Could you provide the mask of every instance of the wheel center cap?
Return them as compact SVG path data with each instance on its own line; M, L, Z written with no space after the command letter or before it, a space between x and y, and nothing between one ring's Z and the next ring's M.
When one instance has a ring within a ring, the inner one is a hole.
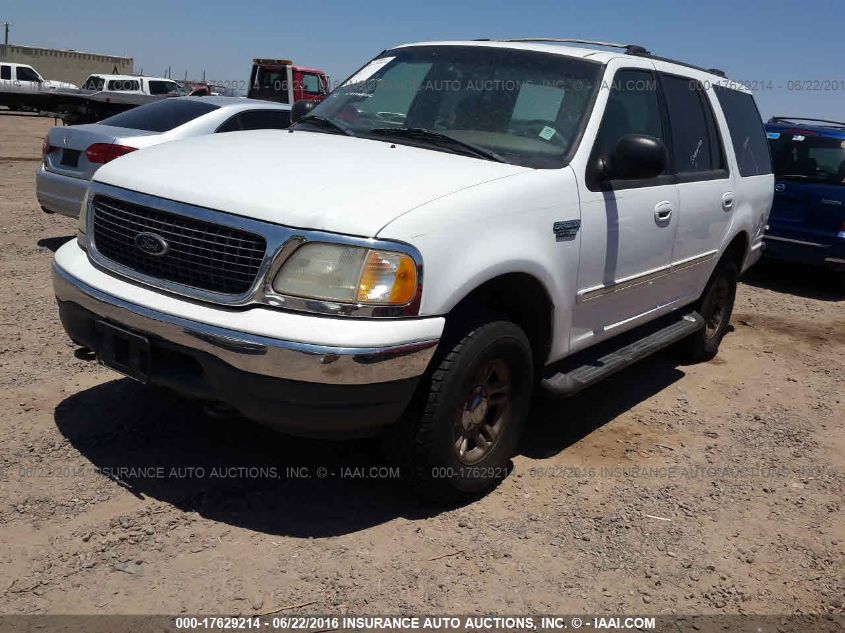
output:
M467 430L480 426L486 418L488 410L488 402L485 391L482 387L478 386L473 391L467 400L464 412L462 417L464 428Z

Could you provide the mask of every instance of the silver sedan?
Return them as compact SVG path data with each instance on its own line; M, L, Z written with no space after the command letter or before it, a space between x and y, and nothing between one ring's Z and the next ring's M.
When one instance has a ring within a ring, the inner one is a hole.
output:
M92 176L100 166L127 153L165 142L207 134L245 130L287 128L290 123L290 106L271 102L233 97L211 97L170 98L141 106L92 124L52 128L45 138L42 150L42 162L36 180L38 201L45 212L77 217L82 199Z

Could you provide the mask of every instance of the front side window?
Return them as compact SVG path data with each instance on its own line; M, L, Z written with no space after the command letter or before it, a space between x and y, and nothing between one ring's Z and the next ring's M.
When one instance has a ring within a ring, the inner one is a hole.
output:
M40 82L41 80L40 76L32 69L28 67L24 66L19 66L16 70L17 79L20 81Z
M557 168L563 166L572 152L596 91L602 68L599 64L556 54L483 46L421 46L391 49L372 61L330 94L312 113L357 136L406 143L434 150L473 154L461 150L477 149L476 156L537 168ZM305 118L302 128L310 129Z
M626 135L635 134L651 136L665 142L662 124L662 118L656 80L650 71L626 69L617 72L610 86L610 92L594 149L594 157L606 160L613 151L621 138Z
M85 82L82 87L83 89L88 90L103 90L106 81L102 77L91 75Z
M150 94L155 95L175 94L179 93L180 88L179 85L174 82L169 81L151 80L148 82Z
M764 127L758 110L751 94L720 86L714 88L728 125L741 177L754 176L773 173Z
M812 182L839 185L845 185L845 142L841 139L825 138L807 130L795 129L772 132L768 134L775 177L779 179L795 180L799 182Z
M314 95L325 94L322 86L322 82L319 76L312 74L304 74L302 77L302 84L304 92Z

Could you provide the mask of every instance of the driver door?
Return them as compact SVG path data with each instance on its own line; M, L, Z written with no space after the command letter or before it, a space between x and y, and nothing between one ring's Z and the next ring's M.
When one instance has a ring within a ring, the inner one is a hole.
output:
M598 161L607 159L621 137L627 134L645 134L662 140L667 146L666 121L656 76L652 65L644 60L619 60L610 64L584 139L595 139L591 146L588 141L572 164L578 176L582 223L581 252L570 344L573 351L598 342L653 318L671 295L667 280L676 233L679 197L674 177L667 173L645 180L603 180L597 170Z

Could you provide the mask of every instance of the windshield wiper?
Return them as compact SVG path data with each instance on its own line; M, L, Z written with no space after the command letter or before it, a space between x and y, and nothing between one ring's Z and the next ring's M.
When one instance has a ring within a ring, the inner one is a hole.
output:
M296 125L303 123L308 123L327 130L332 130L336 133L341 133L350 136L355 136L352 130L328 118L318 115L308 115L296 122Z
M423 141L436 146L447 146L460 150L464 153L488 160L503 163L508 162L502 156L492 151L474 144L455 138L446 134L422 128L396 127L398 128L380 128L370 129L370 133L381 136L404 138Z

